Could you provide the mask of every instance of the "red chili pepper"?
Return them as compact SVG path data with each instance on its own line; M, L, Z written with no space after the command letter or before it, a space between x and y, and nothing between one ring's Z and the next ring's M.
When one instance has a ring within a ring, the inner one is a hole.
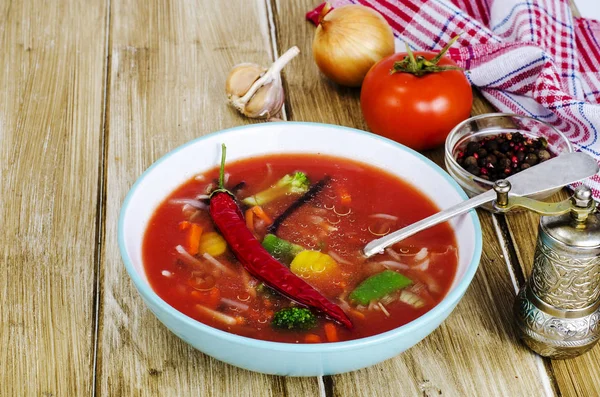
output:
M311 307L320 311L349 328L353 327L352 322L340 307L331 302L311 286L293 273L285 266L272 257L263 247L246 226L241 210L231 194L223 188L222 176L220 182L220 188L212 193L210 201L210 214L216 226L221 232L234 254L247 271L270 287L298 303ZM221 177L223 173L225 154L224 144L221 165Z

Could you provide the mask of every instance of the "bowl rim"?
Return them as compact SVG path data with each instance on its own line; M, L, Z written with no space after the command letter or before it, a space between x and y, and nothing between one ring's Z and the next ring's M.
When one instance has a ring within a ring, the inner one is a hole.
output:
M494 187L494 182L484 179L472 174L462 167L458 163L452 154L454 147L450 147L450 142L452 138L457 132L461 128L468 123L474 121L487 118L496 117L512 117L532 120L551 128L567 145L568 153L572 153L574 150L573 144L571 142L564 134L551 124L537 118L513 113L497 113L487 113L471 117L462 121L453 128L449 133L445 141L444 148L445 158L448 164L449 162L448 168L452 167L462 174L472 180L490 188Z
M125 267L137 290L144 299L188 326L215 337L228 342L266 350L295 353L326 353L347 351L378 344L394 339L400 334L409 333L432 321L438 316L443 317L445 313L450 312L462 297L470 284L478 268L482 252L482 231L479 219L475 211L471 210L468 214L473 224L475 237L472 260L468 265L461 281L431 310L409 323L385 332L367 337L347 341L310 344L278 342L256 339L231 333L209 326L182 313L164 301L140 275L136 270L126 248L124 230L125 216L131 200L141 181L164 161L188 147L208 138L246 129L263 128L273 128L292 124L302 126L338 129L353 134L366 135L370 138L392 144L397 148L423 161L446 180L465 201L469 198L453 178L439 166L429 159L416 151L387 138L368 132L348 127L323 123L291 121L282 121L238 126L217 131L201 136L185 143L168 152L153 163L139 176L128 192L122 204L118 221L118 244Z

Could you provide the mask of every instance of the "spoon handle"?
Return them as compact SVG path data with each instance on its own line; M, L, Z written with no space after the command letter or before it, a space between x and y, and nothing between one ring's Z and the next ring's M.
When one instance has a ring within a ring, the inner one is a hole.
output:
M421 220L407 227L398 230L384 237L372 241L365 246L364 253L366 257L370 257L374 255L383 253L385 248L396 243L421 231L446 221L456 216L467 212L482 205L492 201L496 198L496 194L494 190L489 191L462 202L436 214Z

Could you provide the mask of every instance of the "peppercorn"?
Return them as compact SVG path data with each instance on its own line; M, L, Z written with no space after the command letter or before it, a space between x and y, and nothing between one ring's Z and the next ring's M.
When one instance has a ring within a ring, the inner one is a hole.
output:
M499 149L500 151L505 153L509 151L511 147L508 141L504 141L504 142L500 144Z
M490 151L498 150L499 145L498 144L496 140L494 140L490 139L485 142L485 148Z
M492 154L485 157L485 161L486 165L490 165L495 166L497 163L497 157Z
M480 169L478 166L474 165L475 166L468 166L466 169L468 172L476 176L479 176L480 174Z
M538 163L538 158L535 154L531 153L525 156L525 162L531 166L532 166Z
M552 158L553 154L547 149L548 143L545 138L533 138L518 132L487 136L477 141L470 141L457 152L456 157L458 164L472 174L491 181L503 179L520 171Z
M464 164L465 168L472 166L477 166L477 159L474 158L476 157L470 156L469 156L464 159Z
M503 169L505 169L511 166L511 160L505 157L503 158L501 158L498 162L499 167Z
M546 150L539 150L537 153L538 159L539 157L539 162L542 162L547 160L551 158L551 157L550 153Z
M475 141L472 141L468 143L466 149L467 154L472 154L476 152L480 147L480 146L479 142Z

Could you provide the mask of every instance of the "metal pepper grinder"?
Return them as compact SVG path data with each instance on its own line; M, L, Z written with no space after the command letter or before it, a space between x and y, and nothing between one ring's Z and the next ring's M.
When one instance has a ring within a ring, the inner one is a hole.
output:
M528 282L520 291L513 306L518 332L523 341L538 354L555 359L563 359L577 356L592 348L600 338L600 219L596 211L596 202L592 199L590 189L585 186L578 187L570 199L559 203L542 203L522 197L513 198L507 195L511 185L499 180L495 187L498 196L494 207L503 213L516 206L528 208L544 215L540 220L538 236L532 272Z

